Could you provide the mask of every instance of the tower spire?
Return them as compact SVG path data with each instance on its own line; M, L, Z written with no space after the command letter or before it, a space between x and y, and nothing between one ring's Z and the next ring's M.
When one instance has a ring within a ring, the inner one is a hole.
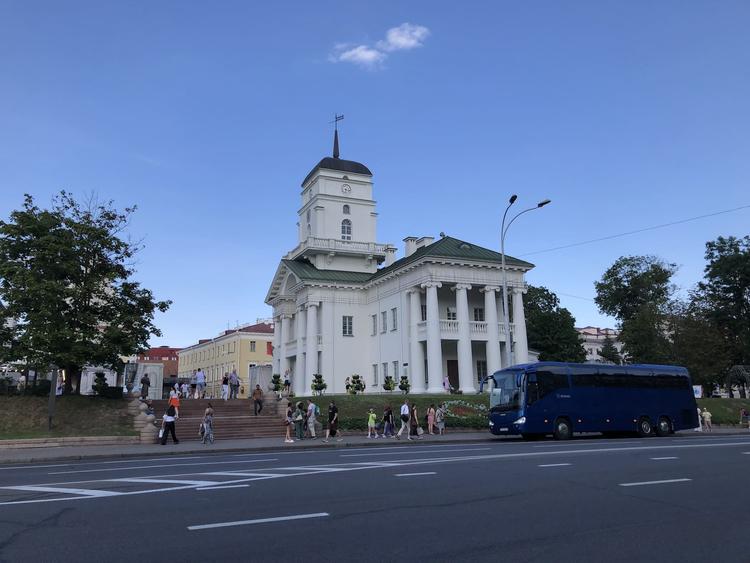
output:
M339 146L337 126L337 122L344 119L344 115L335 114L335 117L333 121L335 130L334 135L333 158L339 159Z

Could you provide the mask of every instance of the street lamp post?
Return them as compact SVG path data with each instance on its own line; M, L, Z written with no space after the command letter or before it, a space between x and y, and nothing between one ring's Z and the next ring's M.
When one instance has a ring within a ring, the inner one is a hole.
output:
M535 206L524 210L515 215L508 223L506 227L505 223L508 212L517 199L517 195L513 194L510 198L504 213L501 226L501 256L502 278L503 306L503 321L506 345L505 348L505 369L511 365L511 351L512 339L510 333L508 302L507 274L505 257L504 244L506 234L513 222L520 216L526 213L545 206L551 202L550 198L541 201Z

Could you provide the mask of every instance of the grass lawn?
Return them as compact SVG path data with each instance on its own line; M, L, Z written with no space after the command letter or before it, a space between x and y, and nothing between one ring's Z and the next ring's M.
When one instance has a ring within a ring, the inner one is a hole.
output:
M698 406L702 409L707 408L712 415L712 424L738 424L740 420L740 411L743 407L750 413L750 399L704 398L706 399L697 399Z
M84 436L123 436L138 435L132 425L132 419L127 410L127 400L120 400L74 396L57 397L52 432L47 431L48 417L47 409L48 397L17 396L19 397L0 397L0 439L15 439Z

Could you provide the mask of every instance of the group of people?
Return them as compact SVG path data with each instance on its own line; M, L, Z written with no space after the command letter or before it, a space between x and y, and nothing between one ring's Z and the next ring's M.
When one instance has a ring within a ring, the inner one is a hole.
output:
M284 422L286 431L285 438L285 443L292 443L296 440L317 439L316 425L321 414L319 407L309 398L306 404L300 401L296 405L288 401ZM321 441L326 443L333 439L341 442L343 438L338 427L339 420L338 409L334 400L329 403L325 438ZM295 433L292 439L292 429Z
M420 424L416 404L409 405L409 400L405 398L400 410L400 418L401 426L395 438L399 440L404 432L408 440L419 439L425 431ZM447 411L444 403L440 403L437 408L432 404L427 408L425 419L428 435L436 434L443 435L445 431L445 422ZM393 413L390 406L386 406L382 422L382 438L394 437ZM374 431L374 438L378 438L377 427L373 418L374 410L370 408L370 418L368 422L368 438L371 437L370 429ZM373 423L371 427L370 420Z
M240 381L235 369L231 373L226 371L222 379L221 392L221 399L225 400L238 398L240 387Z

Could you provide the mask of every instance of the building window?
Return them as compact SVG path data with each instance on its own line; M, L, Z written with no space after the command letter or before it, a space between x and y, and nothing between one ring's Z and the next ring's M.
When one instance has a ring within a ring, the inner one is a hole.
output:
M348 219L344 219L341 224L341 240L352 240L352 222Z
M306 215L306 221L308 224L309 226L311 219L311 211L312 210L308 209Z
M382 365L382 370L383 380L384 382L387 378L389 374L388 373L388 369L389 365L388 362L383 362Z
M457 312L455 307L447 307L446 313L447 317L446 315L447 320L457 320Z
M398 379L399 375L399 361L394 361L392 362L393 366L393 377L397 379Z
M348 205L343 205L343 214L348 215L350 214L350 206Z
M371 333L374 337L377 333L377 315L373 315L371 316L372 322L372 331Z
M256 341L250 341L250 352L256 352Z
M342 336L353 336L353 316L342 316Z
M427 308L426 304L422 304L421 307L421 319L423 322L427 320Z
M487 377L487 362L484 360L477 360L476 364L477 368L477 380L481 382L481 381Z
M385 333L387 329L387 313L388 312L385 311L381 312L381 333Z
M392 308L391 311L392 319L391 330L393 331L397 330L397 308Z
M372 379L373 385L378 385L378 365L376 364L372 364Z
M475 308L473 309L474 317L474 321L479 322L483 322L485 321L484 310L483 308Z

